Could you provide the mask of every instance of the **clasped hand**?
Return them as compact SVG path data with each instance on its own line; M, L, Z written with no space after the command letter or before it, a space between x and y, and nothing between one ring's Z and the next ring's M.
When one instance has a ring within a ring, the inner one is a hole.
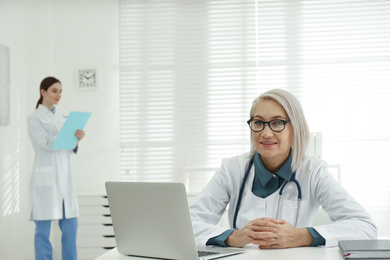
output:
M308 246L312 244L313 238L306 228L296 228L288 222L282 219L278 220L271 218L265 218L265 217L250 221L245 227L239 230L235 230L227 239L225 242L228 246L237 247L243 247L248 244L253 244L258 245L260 249L266 249L285 248L303 246Z

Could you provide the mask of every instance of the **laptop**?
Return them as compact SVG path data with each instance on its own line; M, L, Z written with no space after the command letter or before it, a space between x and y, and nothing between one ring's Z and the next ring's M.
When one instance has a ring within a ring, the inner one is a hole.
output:
M117 248L118 252L124 255L155 258L195 260L202 259L215 259L244 252L243 249L208 246L197 248L193 231L185 186L181 183L158 183L136 182L106 182L106 189ZM201 256L197 255L199 249Z

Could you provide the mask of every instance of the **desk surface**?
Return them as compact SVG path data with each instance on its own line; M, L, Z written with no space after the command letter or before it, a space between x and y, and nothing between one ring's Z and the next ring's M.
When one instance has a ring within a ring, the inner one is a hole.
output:
M341 254L339 251L338 247L327 248L319 247L301 247L299 248L281 249L265 250L261 250L257 248L246 248L246 253L233 256L226 257L220 259L233 260L249 260L253 259L260 260L258 259L265 260L285 259L294 260L314 260L312 259L321 260L344 260ZM144 260L147 258L125 256L118 253L117 249L115 248L95 259L96 260L133 260L135 259Z

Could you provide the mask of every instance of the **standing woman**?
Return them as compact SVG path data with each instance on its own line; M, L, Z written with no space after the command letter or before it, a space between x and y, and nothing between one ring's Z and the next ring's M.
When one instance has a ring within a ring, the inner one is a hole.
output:
M63 114L57 112L55 107L59 102L61 98L62 88L61 82L57 79L53 77L47 77L41 82L40 89L40 98L37 103L35 111L30 114L27 121L28 131L35 153L35 159L31 177L30 188L31 207L30 220L35 221L36 227L34 240L35 254L35 258L41 260L52 259L52 247L49 239L51 224L51 220L59 220L59 225L62 232L62 259L70 260L77 259L76 240L77 228L78 206L73 178L71 168L71 153L77 153L78 143L73 150L59 149L53 149L51 148L66 118ZM77 130L75 135L80 141L86 133L82 130Z

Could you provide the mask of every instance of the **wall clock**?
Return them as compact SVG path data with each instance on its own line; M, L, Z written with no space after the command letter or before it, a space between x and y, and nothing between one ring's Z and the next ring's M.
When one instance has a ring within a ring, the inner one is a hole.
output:
M78 88L83 89L92 89L96 88L97 84L97 73L96 69L79 69L77 73Z

